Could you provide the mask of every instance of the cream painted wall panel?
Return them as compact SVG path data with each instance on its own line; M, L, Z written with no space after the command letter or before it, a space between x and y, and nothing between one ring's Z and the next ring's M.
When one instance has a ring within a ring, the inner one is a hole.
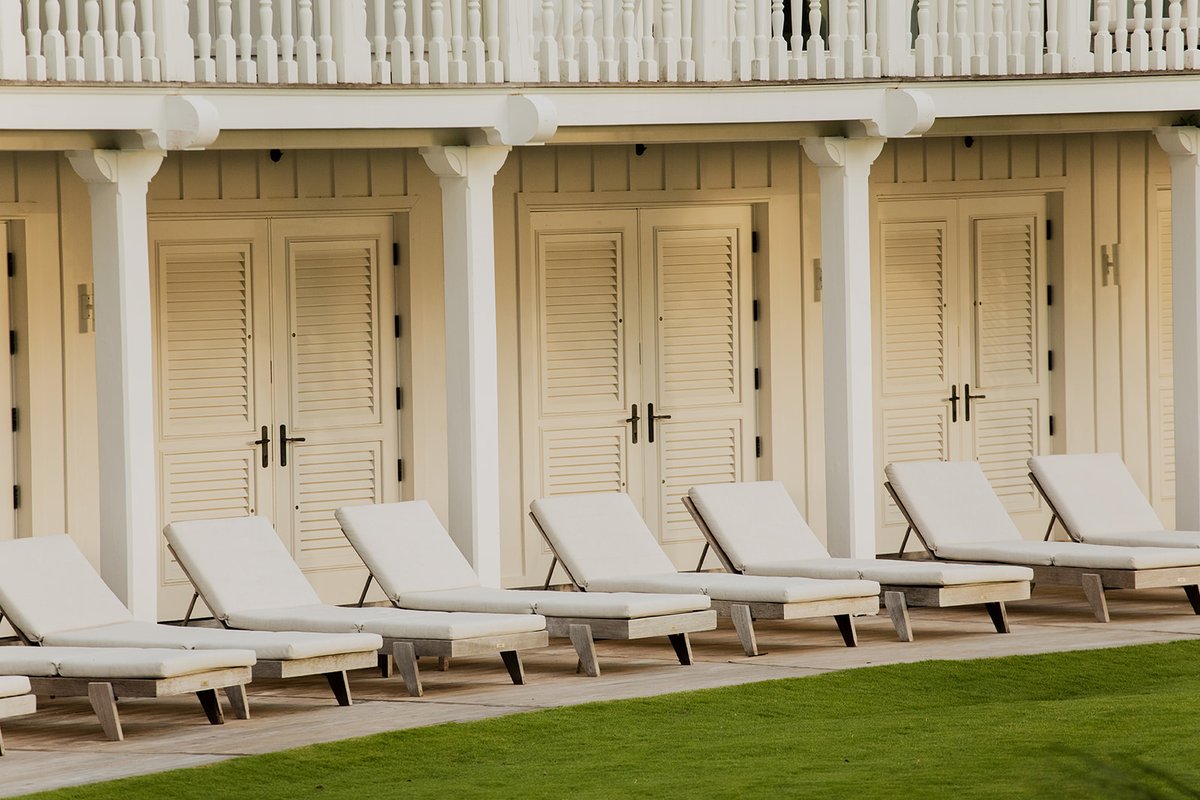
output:
M1149 250L1147 286L1149 328L1150 402L1149 432L1151 469L1150 498L1160 516L1167 525L1173 524L1175 491L1175 460L1173 382L1173 344L1171 199L1169 188L1159 188L1151 181L1150 205L1147 211L1153 234L1148 238Z
M258 172L259 196L265 199L287 199L297 197L297 170L298 160L292 153L283 153L279 162L271 162L268 152L258 151L254 166Z
M1120 189L1118 204L1120 246L1118 252L1117 276L1121 305L1119 357L1121 364L1121 426L1123 437L1121 448L1127 466L1144 491L1148 491L1151 483L1150 445L1146 430L1150 414L1148 386L1150 378L1150 365L1147 357L1149 333L1147 310L1148 227L1147 202L1155 203L1147 193L1148 149L1159 146L1141 134L1127 133L1119 136L1117 173Z
M326 198L334 196L334 177L333 156L330 151L305 151L296 151L297 195L301 198Z
M340 151L333 151L334 196L341 198L364 198L372 195L370 163L366 153L362 151Z
M593 164L594 192L625 192L631 189L628 158L634 148L611 146L592 149Z
M1065 174L1064 153L1065 137L1061 135L1045 135L1036 137L1038 165L1038 176L1047 178L1052 177L1060 177ZM1074 137L1076 141L1083 137Z
M1010 139L1010 177L1017 179L1026 179L1039 177L1038 154L1038 147L1039 139L1035 137L1020 137Z
M552 192L557 191L557 176L556 149L540 147L519 149L517 153L518 157L517 163L520 168L520 182L521 190L527 192Z
M734 178L734 145L727 143L713 143L699 145L700 157L700 177L702 189L726 189L733 188L736 184Z
M563 192L590 192L593 187L592 164L592 152L589 148L579 147L561 147L554 150L557 160L556 166L557 190Z
M666 190L697 190L700 186L700 169L699 145L693 144L676 144L664 148L664 169Z
M980 149L981 169L981 177L985 180L1003 180L1012 177L1010 167L1011 150L1009 137L1001 137L989 136L976 139L976 147Z
M919 139L897 140L894 145L894 163L895 181L899 183L921 182L926 180L926 154L924 142Z
M924 139L925 153L924 159L926 180L934 182L952 180L954 175L954 161L953 154L954 140L946 138Z
M372 197L402 197L408 194L408 159L414 154L409 150L373 150L366 153L369 164Z
M741 144L733 150L733 171L734 187L745 189L757 189L766 188L771 185L771 178L769 154L771 146L767 143Z
M17 172L17 165L18 153L0 153L0 203L17 203L19 198Z
M1096 167L1092 176L1093 213L1096 235L1093 245L1095 326L1093 330L1096 364L1094 389L1096 404L1096 446L1099 451L1121 451L1123 446L1121 405L1122 397L1122 365L1120 357L1120 332L1122 308L1120 265L1125 262L1125 250L1120 241L1119 193L1121 188L1116 167L1118 163L1118 136L1103 134L1093 137L1093 163ZM1115 261L1116 270L1105 270L1103 260L1106 254Z
M664 165L664 146L659 144L648 145L640 157L635 153L629 161L629 167L630 187L632 191L661 191L665 188Z
M220 182L222 199L256 199L261 196L258 174L257 151L224 151L220 153Z
M178 157L181 163L181 191L178 199L195 200L222 199L220 163L221 153L214 151L201 151L199 152L172 154L168 157L168 161ZM155 181L151 181L150 199L155 199Z
M954 179L958 181L981 180L983 176L982 171L982 148L980 144L981 137L975 137L969 147L964 136L953 140L954 144Z

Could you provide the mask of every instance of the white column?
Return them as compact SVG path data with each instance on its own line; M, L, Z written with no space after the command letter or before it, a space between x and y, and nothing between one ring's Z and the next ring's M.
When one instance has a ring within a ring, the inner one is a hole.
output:
M872 163L880 153L885 140L881 138L852 139L829 137L805 140L805 152L818 168L820 180L823 300L825 460L829 551L835 556L865 558L876 555L876 497L883 477L875 462L872 344L871 282L868 179Z
M101 570L103 578L139 620L157 620L158 489L156 480L154 387L149 256L146 205L147 186L163 161L163 153L154 151L80 151L67 153L74 170L88 183L91 207L96 343L99 450Z
M449 526L453 538L475 568L485 586L500 585L500 516L499 429L493 193L494 178L510 151L508 146L427 147L420 150L427 164L439 178L442 192L446 341Z
M1158 142L1168 154L1171 167L1172 239L1172 290L1174 343L1173 360L1176 467L1176 528L1184 530L1200 530L1200 129L1193 127L1174 127L1156 129Z

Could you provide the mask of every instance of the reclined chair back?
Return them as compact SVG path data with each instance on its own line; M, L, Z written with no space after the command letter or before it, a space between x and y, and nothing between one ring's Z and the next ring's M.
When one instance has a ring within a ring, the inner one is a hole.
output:
M977 543L1024 540L1022 536L995 493L977 461L924 461L888 464L885 470L888 488L911 527L927 549L936 556L940 546L956 543Z
M1036 456L1029 460L1031 478L1071 537L1078 540L1081 536L1120 533L1146 533L1164 530L1164 526L1117 453Z

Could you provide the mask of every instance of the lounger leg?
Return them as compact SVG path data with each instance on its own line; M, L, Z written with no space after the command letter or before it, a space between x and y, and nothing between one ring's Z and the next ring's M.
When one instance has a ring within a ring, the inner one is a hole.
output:
M857 647L857 635L852 616L848 614L843 614L834 616L843 639L847 647Z
M1189 585L1184 587L1186 595L1193 609L1194 613L1200 615L1200 586L1194 585Z
M219 725L224 723L224 717L220 705L217 693L215 689L208 689L195 692L209 721L212 725Z
M1 736L0 734L0 757L3 757L5 753L2 734Z
M907 606L906 596L901 592L887 590L884 594L884 604L888 612L900 642L912 642L914 638L911 628Z
M336 699L339 706L348 706L352 705L352 698L347 673L344 670L325 673L325 676Z
M598 677L600 673L600 667L595 650L593 637L590 625L582 624L570 624L568 628L568 634L579 659L577 672L581 671L589 677Z
M230 703L233 714L236 719L245 720L250 718L248 701L244 685L236 685L223 688L226 696Z
M998 633L1009 633L1010 629L1007 616L1006 607L1002 601L985 603L985 606Z
M377 660L379 672L383 678L392 678L395 664L393 655L389 653L380 653Z
M524 685L526 681L523 666L519 652L515 651L501 651L501 657L514 685Z
M112 685L108 683L88 683L88 696L91 705L107 738L111 741L123 741L123 733Z
M748 605L740 604L733 604L730 608L730 616L743 648L747 656L762 655L757 646L752 616Z
M690 639L687 632L675 634L669 634L669 639L675 651L677 657L681 665L691 665L693 662Z
M442 672L447 672L450 667L450 657L440 656L442 657L438 657L437 666L438 670Z
M410 695L416 697L424 695L414 646L409 642L397 642L394 647L394 660L396 667L399 671Z
M1104 623L1110 622L1110 618L1101 577L1096 574L1083 574L1082 579L1082 586L1086 597L1098 621Z

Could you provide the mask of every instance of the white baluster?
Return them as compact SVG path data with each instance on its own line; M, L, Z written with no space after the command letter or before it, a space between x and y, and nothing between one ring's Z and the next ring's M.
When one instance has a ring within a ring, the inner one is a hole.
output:
M827 15L829 33L827 43L828 47L827 68L829 78L840 79L845 78L845 38L846 4L842 3L838 5L830 5Z
M1027 9L1023 8L1026 0L1010 0L1011 6L1008 13L1009 23L1009 32L1007 44L1008 50L1008 59L1007 70L1008 74L1023 74L1025 70L1025 62L1022 48L1023 44L1022 24L1024 16L1021 12Z
M988 63L990 75L1003 75L1007 73L1007 34L1005 26L1004 0L991 0L991 34L989 38L989 58Z
M278 43L274 36L274 12L272 0L258 0L258 16L260 32L255 53L255 61L257 68L257 78L259 82L270 84L279 84L279 64Z
M968 32L968 0L955 0L954 14L955 32L953 38L952 52L953 74L957 76L966 76L971 74L972 68L972 42Z
M676 12L676 0L660 0L662 27L658 42L657 58L660 70L660 77L664 80L671 82L677 81L680 56L678 33L678 18Z
M616 34L618 9L616 0L602 0L602 29L600 71L601 81L614 82L619 80L620 72Z
M733 79L739 81L747 81L751 79L752 73L752 46L747 37L749 22L747 7L747 0L734 0L734 37L732 54L733 72Z
M483 26L481 0L467 0L466 17L466 30L467 34L464 46L464 58L467 70L467 80L472 83L483 83L486 79L486 55L483 34Z
M485 12L485 48L487 56L485 80L490 83L502 83L505 79L505 72L501 52L501 41L499 12L500 0L485 0L484 6Z
M1046 34L1045 41L1046 53L1043 60L1044 73L1057 74L1063 72L1062 57L1059 43L1060 39L1059 26L1059 6L1060 0L1046 0Z
M133 82L140 82L142 78L141 67L141 46L137 36L136 27L136 8L134 0L121 0L119 8L120 33L119 40L119 49L120 57L124 67L124 79Z
M296 59L296 40L293 29L293 0L282 0L278 5L280 34L278 43L280 51L278 73L279 82L286 84L293 84L298 82L299 77Z
M101 20L104 49L104 80L112 82L124 80L124 68L119 54L118 0L101 0L102 16Z
M1120 72L1128 72L1130 68L1130 56L1128 50L1129 33L1128 28L1128 12L1126 0L1117 0L1114 5L1115 14L1114 57L1114 70Z
M317 46L314 34L314 19L313 0L298 0L297 17L297 82L304 84L317 84Z
M769 79L774 80L785 80L789 78L789 62L787 48L787 42L784 38L783 31L785 18L783 0L771 0L771 37L769 47Z
M595 22L595 0L582 0L581 7L581 20L582 34L579 61L581 79L586 82L594 82L600 80L600 43L596 37Z
M845 75L851 78L860 78L864 77L863 57L864 53L863 40L861 33L862 19L862 0L847 0L846 9L846 22L845 55L846 62Z
M659 76L656 56L655 52L654 25L655 20L652 0L641 0L641 22L642 26L641 49L641 58L639 63L640 79L644 81L657 81Z
M916 76L927 77L935 75L935 49L934 24L932 16L933 0L917 0L917 35L915 44L916 64Z
M620 79L633 82L637 81L639 76L638 65L639 57L636 36L636 20L634 10L634 0L621 0L621 36L618 49L619 75Z
M430 0L430 37L428 45L428 53L430 77L430 81L436 83L446 83L448 78L449 47L444 28L444 5L443 0Z
M696 80L696 68L693 50L693 12L694 0L680 0L680 26L679 48L680 56L677 68L677 79L682 82L692 82Z
M448 80L452 83L465 83L467 79L466 63L463 57L464 39L464 24L462 4L464 0L449 0L450 26L448 41L449 46L448 53Z
M987 18L986 14L988 6L987 0L975 0L974 14L973 51L971 62L971 74L987 74L988 68L987 35L985 27Z
M579 63L574 32L575 28L575 0L565 0L563 7L561 55L559 66L560 80L574 83L579 81Z
M253 36L251 32L251 11L250 0L236 0L236 25L238 33L236 37L238 57L237 68L237 82L242 83L257 83L257 69L253 57Z
M1150 69L1155 70L1162 70L1166 68L1165 33L1163 22L1163 0L1151 0L1151 12L1152 16L1150 38Z
M425 0L413 0L411 19L412 23L412 33L411 42L413 57L411 68L412 83L425 84L429 82L429 66L426 54L426 40L424 34Z
M865 0L864 35L864 41L865 53L863 63L863 70L865 77L872 78L881 77L881 61L879 53L878 12L878 0Z
M804 44L802 20L806 10L803 0L789 0L790 15L793 22L792 26L790 42L789 78L794 80L807 77L807 63L803 53Z
M80 0L67 0L65 11L66 21L65 43L66 47L65 68L65 78L69 81L80 81L85 79L84 61L81 52L81 41L80 16L79 12Z
M1170 0L1169 4L1168 27L1165 43L1167 56L1167 69L1176 70L1184 69L1184 58L1185 40L1182 23L1182 7L1181 0Z
M1200 12L1198 0L1186 0L1186 48L1184 68L1193 70L1200 69L1200 43L1198 39L1200 35Z
M1025 72L1031 74L1041 74L1043 70L1043 50L1044 46L1043 15L1041 0L1027 0L1027 28L1024 48L1025 52Z
M541 83L558 82L559 78L558 67L558 44L555 38L555 0L541 0L541 34L538 45L538 61Z
M391 64L388 58L388 41L386 32L387 14L387 0L372 0L371 32L372 64L372 84L392 84Z
M232 35L233 27L233 17L232 0L216 0L216 80L223 83L235 82L236 78L236 43Z
M140 29L139 38L142 55L141 62L141 73L144 80L158 82L162 77L161 63L158 57L157 36L154 12L154 0L139 0L139 7L138 14L140 21Z
M1146 0L1134 0L1133 21L1134 27L1130 42L1130 69L1134 71L1145 71L1149 69L1150 62L1149 53L1149 35L1146 29L1147 18L1146 11Z
M933 68L935 76L947 76L953 74L953 70L950 46L951 11L950 0L938 0L936 16L936 51Z
M751 4L752 36L753 47L752 76L755 80L767 80L770 74L769 57L770 8L771 0L748 0Z
M330 4L331 0L317 0L316 9L317 45L317 84L337 84L337 67L334 57L332 22L332 16Z
M808 74L810 78L821 79L826 77L827 60L825 42L820 32L822 24L822 13L821 0L809 0L809 8L810 34L807 47L808 59Z
M196 54L195 65L196 81L203 83L210 83L216 81L215 61L213 57L213 42L210 25L212 11L211 6L212 0L198 0L196 17L197 25L195 40ZM87 60L86 45L87 34L85 37L85 61ZM88 0L88 4L92 4L92 0Z
M43 41L40 20L40 0L26 0L25 30L26 46L26 68L28 81L45 81L47 77L47 70L46 59L42 52Z
M1112 45L1113 39L1110 29L1110 0L1096 0L1096 32L1093 40L1094 68L1096 72L1108 73L1112 71L1113 63Z
M47 79L57 81L66 80L66 49L64 36L60 30L61 5L58 0L45 0L46 31L43 40Z
M406 0L392 0L393 37L390 44L389 60L389 71L391 82L398 84L409 84L411 80L411 47L407 34L407 9Z

